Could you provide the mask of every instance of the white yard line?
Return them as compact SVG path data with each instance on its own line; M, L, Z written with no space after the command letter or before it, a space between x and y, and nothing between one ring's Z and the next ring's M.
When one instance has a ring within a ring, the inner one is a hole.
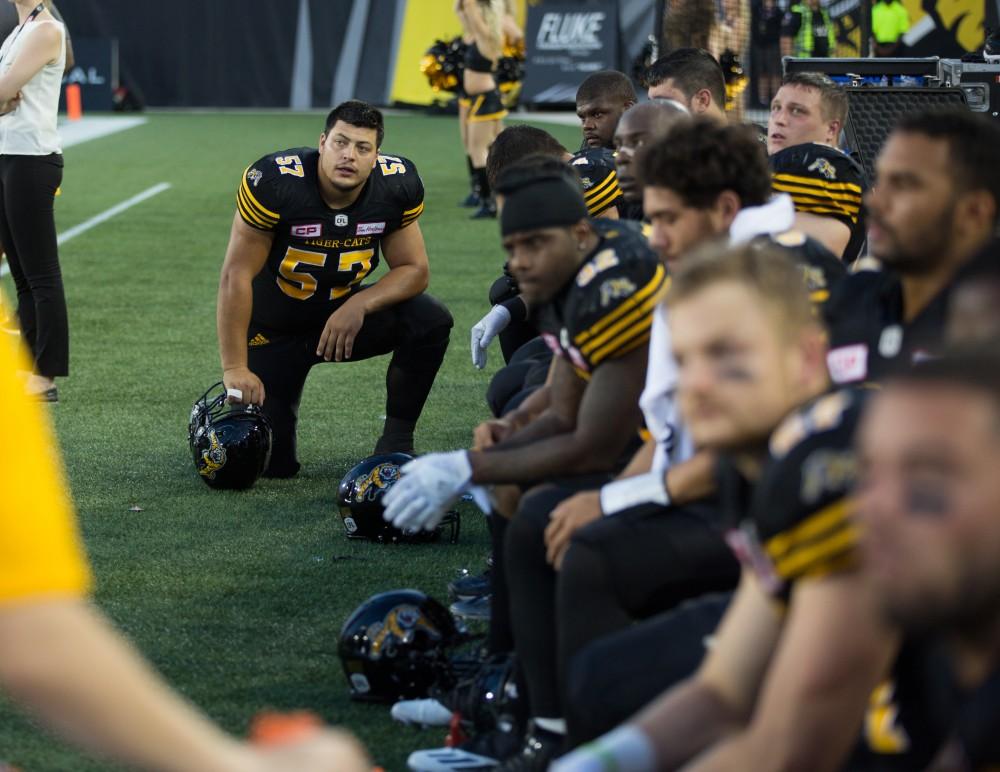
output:
M58 235L57 240L58 244L62 245L76 237L109 220L137 205L167 190L171 187L170 183L162 182L112 207ZM10 271L6 260L0 270L0 277L5 275Z
M65 121L60 122L59 129L62 148L64 149L133 128L147 123L148 119L144 117L126 116L103 116L99 117L86 117L78 121L72 122Z

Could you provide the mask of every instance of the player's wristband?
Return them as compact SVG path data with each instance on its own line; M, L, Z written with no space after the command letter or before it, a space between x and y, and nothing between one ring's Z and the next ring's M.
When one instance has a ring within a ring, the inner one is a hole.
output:
M658 504L666 507L671 501L665 482L663 472L650 472L637 476L624 478L604 485L600 490L600 502L602 511L605 516L614 515L626 509L643 504Z
M528 309L524 301L520 296L516 296L499 304L507 310L510 315L510 320L514 322L521 322L527 320L528 316Z
M631 725L625 725L553 762L549 768L550 772L618 772L623 769L632 772L657 772L655 752L651 742L641 730Z

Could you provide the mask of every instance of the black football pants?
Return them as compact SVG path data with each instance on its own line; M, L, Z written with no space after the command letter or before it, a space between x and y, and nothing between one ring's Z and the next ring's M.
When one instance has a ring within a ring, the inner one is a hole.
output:
M415 422L419 417L447 349L453 319L446 307L432 296L422 294L390 307L367 315L354 342L350 362L392 353L386 376L386 416L391 418ZM296 451L296 425L301 395L306 378L312 366L325 362L316 352L322 328L294 334L280 333L251 323L248 333L248 366L263 382L265 390L264 410L271 422L273 433L272 456L266 475L282 477L293 476L299 467Z
M507 530L505 560L515 647L526 677L532 716L564 717L563 696L567 693L568 665L573 655L591 642L701 594L735 588L740 567L712 521L716 515L709 505L679 507L641 506L592 523L576 532L558 573L547 563L544 532L554 507L577 491L551 486L528 493Z
M56 229L54 219L54 198L63 176L63 158L59 153L45 156L0 156L0 240L6 253L17 294L19 324L24 341L33 356L36 374L47 377L67 376L69 364L69 335L67 311L58 253Z
M494 416L499 418L517 408L528 396L545 383L551 364L553 353L541 337L535 337L516 350L504 367L497 371L487 389L486 400Z
M731 598L731 592L704 596L684 602L678 607L594 641L580 651L570 660L565 704L569 746L574 747L594 739L622 724L664 692L695 672L704 657L708 640L717 628Z

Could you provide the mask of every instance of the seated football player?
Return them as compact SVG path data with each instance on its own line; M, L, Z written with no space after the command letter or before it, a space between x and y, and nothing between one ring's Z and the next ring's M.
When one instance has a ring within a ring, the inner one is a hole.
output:
M556 159L524 160L501 175L497 189L505 199L500 217L502 235L511 270L527 300L537 310L540 330L555 354L546 409L522 424L517 418L489 422L476 431L490 435L478 450L431 454L403 467L401 480L386 497L386 518L401 528L432 528L449 504L468 489L481 498L480 485L516 484L527 490L507 528L502 517L494 516L494 598L505 597L505 573L516 565L505 562L505 536L523 516L537 519L540 506L547 518L554 488L565 495L608 479L635 438L639 423L638 398L644 377L652 313L665 289L666 272L639 232L629 225L588 219L585 202L571 170Z
M627 724L555 763L557 772L626 769L638 772L681 768L694 770L795 769L924 768L938 740L930 731L909 734L901 722L911 706L898 704L890 682L901 636L883 618L868 579L857 567L859 533L851 515L855 470L854 432L864 397L862 390L829 391L824 331L802 283L802 271L781 252L752 246L687 257L674 274L668 300L671 342L678 369L678 400L695 445L720 453L718 481L729 531L726 538L743 565L741 581L700 667Z
M934 770L988 770L1000 766L1000 562L1000 480L1000 365L994 337L991 346L952 353L916 364L912 370L891 377L872 402L859 432L858 518L863 527L863 562L886 618L912 636L935 639L920 691L924 701L954 728Z
M948 343L974 344L1000 341L1000 258L1000 240L995 240L963 269L961 278L956 284L951 294L945 332Z
M623 195L622 218L637 221L643 220L642 199L642 190L637 180L637 171L634 166L635 153L646 143L663 134L677 121L689 118L691 113L681 104L672 99L636 105L628 109L620 119L614 133L615 161L619 182Z
M865 238L865 225L861 199L868 185L864 172L857 162L837 148L841 131L847 119L848 105L846 92L826 76L818 73L798 73L787 76L771 103L767 137L775 192L789 193L796 205L796 227L821 242L834 254L851 263L858 258Z
M679 48L658 59L647 69L644 78L650 100L663 99L674 100L688 108L692 115L706 117L721 125L728 123L725 108L726 89L723 70L717 60L707 50L695 48Z
M676 366L670 357L666 315L661 307L654 316L645 390L640 400L650 437L616 481L564 500L531 531L528 520L513 523L507 545L511 560L521 567L509 574L516 638L520 627L534 631L535 646L517 646L534 707L545 717L563 717L567 667L573 655L594 640L700 594L733 588L737 578L736 565L716 528L717 506L707 498L714 490L712 454L695 452L675 406ZM671 269L699 244L728 236L731 242L792 243L789 253L801 268L804 281L819 302L846 270L839 261L806 236L784 233L795 217L787 195L772 200L765 152L749 129L738 126L721 126L703 118L678 123L639 155L637 163L654 216L650 244ZM616 670L617 661L603 667Z
M217 321L224 382L235 400L262 405L273 429L272 456L265 476L288 477L297 474L296 425L302 389L311 367L321 362L351 362L391 353L386 376L386 420L374 453L413 452L413 432L447 348L453 318L441 303L425 293L429 277L428 259L418 220L424 208L422 182L411 160L380 153L384 130L381 112L363 102L347 101L330 112L317 148L294 148L269 154L247 167L237 193L237 208L220 280ZM379 263L381 251L389 270L375 282L362 284Z
M611 149L613 145L613 134L622 113L638 101L631 80L623 73L613 70L602 70L589 75L578 88L576 95L576 111L581 123L583 138L583 149L606 148Z
M552 135L542 129L524 124L505 128L496 138L490 148L486 167L491 186L495 186L497 177L512 164L531 155L545 155L563 159L578 172L590 216L617 220L623 196L618 185L613 151L606 148L584 149L574 154L569 153ZM494 338L499 337L504 360L507 364L522 345L538 337L537 327L528 320L529 312L506 265L503 275L492 284L489 295L491 311L472 328L471 343L473 365L480 369L486 366L488 347ZM505 403L507 399L490 399L491 403Z
M1000 128L994 121L963 109L910 114L900 119L875 161L879 180L867 196L870 253L882 263L883 271L862 271L850 275L833 293L824 310L830 333L829 370L836 383L875 381L928 355L940 352L952 290L966 271L974 270L980 253L990 242L1000 221L1000 179L993 171L1000 167ZM981 260L996 261L996 253L984 255Z

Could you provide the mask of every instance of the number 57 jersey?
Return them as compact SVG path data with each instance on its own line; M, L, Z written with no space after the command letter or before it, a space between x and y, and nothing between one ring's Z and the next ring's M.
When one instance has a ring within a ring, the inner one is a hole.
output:
M381 240L388 234L414 223L423 211L424 187L413 163L404 158L380 154L375 166L355 203L341 210L331 209L323 200L319 185L319 151L313 148L295 148L266 155L246 169L237 192L237 209L244 222L255 229L273 233L273 243L264 267L253 281L253 324L279 332L295 333L323 327L330 314L352 294L378 265Z

